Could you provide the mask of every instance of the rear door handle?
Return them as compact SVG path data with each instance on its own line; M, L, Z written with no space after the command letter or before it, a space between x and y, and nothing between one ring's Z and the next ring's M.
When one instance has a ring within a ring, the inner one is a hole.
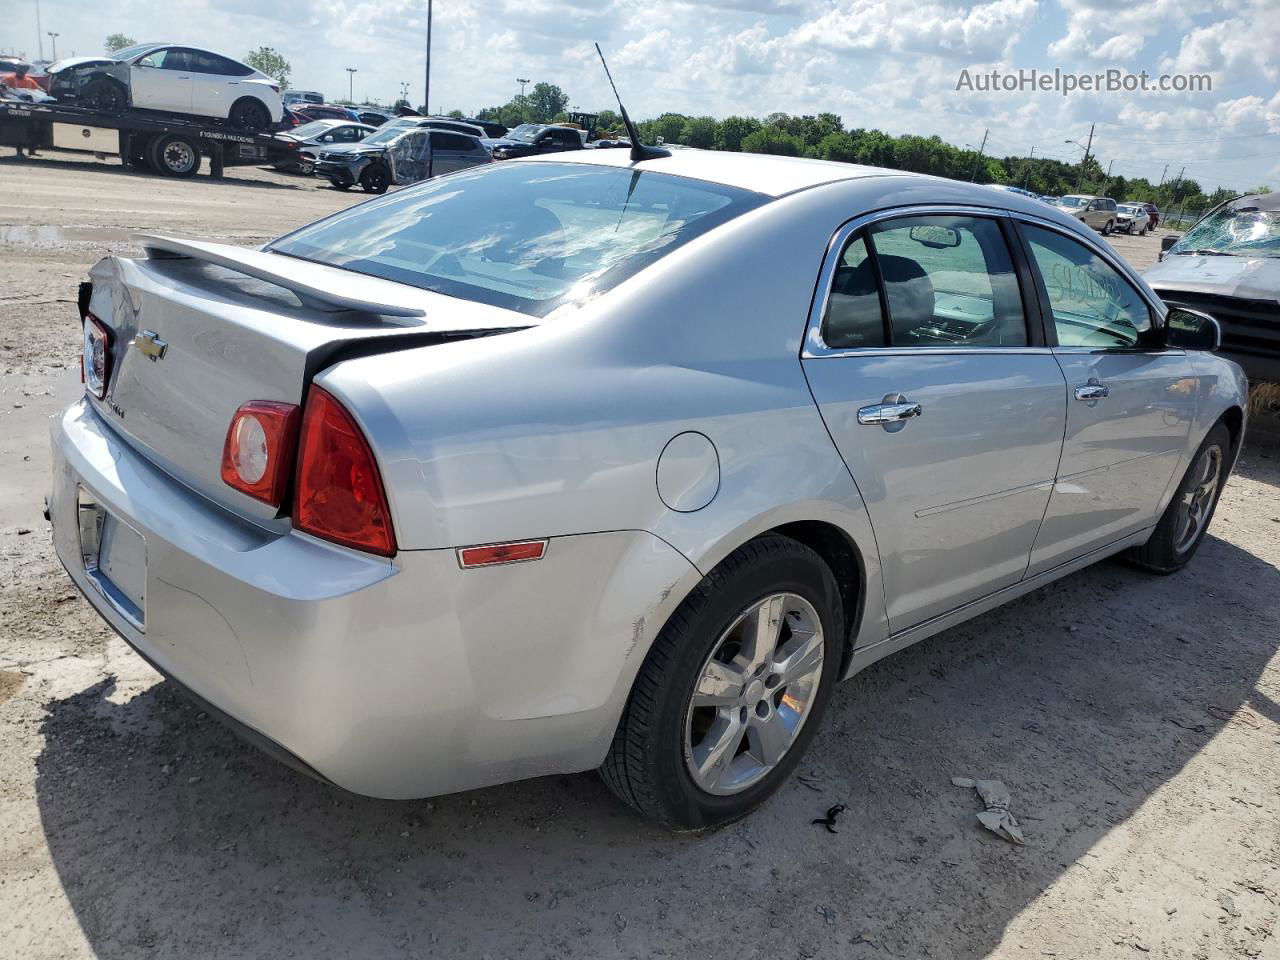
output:
M862 407L856 412L859 425L881 425L886 427L904 422L921 416L924 411L920 403L908 401L906 397L900 394L892 394L885 397L881 403Z
M1109 388L1095 380L1092 380L1087 383L1076 387L1074 391L1075 399L1088 402L1095 402L1109 396Z

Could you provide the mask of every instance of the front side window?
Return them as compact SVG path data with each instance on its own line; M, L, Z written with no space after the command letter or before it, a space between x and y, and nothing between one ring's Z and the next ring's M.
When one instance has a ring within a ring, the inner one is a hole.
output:
M608 290L693 239L769 201L766 196L740 189L649 171L558 163L482 165L350 208L272 243L271 251L542 317L562 306L577 305Z
M1042 278L1046 289L1059 345L1099 348L1132 348L1138 346L1144 335L1152 329L1150 310L1138 291L1116 270L1082 244L1059 233L1034 226L1023 226L1034 263Z

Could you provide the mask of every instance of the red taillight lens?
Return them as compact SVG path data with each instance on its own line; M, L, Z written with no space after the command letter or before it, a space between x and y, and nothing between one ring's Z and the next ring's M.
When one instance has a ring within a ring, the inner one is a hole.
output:
M377 464L361 431L341 404L320 387L311 386L303 411L293 508L293 521L296 528L327 540L386 556L394 555L396 548L389 510Z
M99 399L104 399L109 380L112 338L109 330L91 312L84 315L83 338L82 378L87 390Z
M460 567L468 568L521 562L542 559L547 546L547 540L541 540L516 542L459 548L457 554Z
M297 405L280 402L255 401L242 405L233 416L224 445L221 466L222 480L233 488L273 506L280 506L287 491L297 442L299 411Z

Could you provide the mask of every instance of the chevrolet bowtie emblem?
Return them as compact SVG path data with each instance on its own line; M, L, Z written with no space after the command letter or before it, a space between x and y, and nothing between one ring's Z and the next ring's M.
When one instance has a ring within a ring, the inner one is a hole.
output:
M154 362L163 358L167 349L167 342L163 340L153 331L143 329L133 338L133 345L147 357Z

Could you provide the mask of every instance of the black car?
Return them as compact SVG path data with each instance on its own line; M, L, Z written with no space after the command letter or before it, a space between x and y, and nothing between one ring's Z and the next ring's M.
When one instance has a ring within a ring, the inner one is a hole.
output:
M387 124L359 142L329 146L318 154L314 172L341 191L358 184L368 193L384 193L392 185L405 185L491 161L489 153L477 137L435 128Z
M504 137L488 142L495 160L584 149L583 133L577 128L568 126L526 123L516 127Z

